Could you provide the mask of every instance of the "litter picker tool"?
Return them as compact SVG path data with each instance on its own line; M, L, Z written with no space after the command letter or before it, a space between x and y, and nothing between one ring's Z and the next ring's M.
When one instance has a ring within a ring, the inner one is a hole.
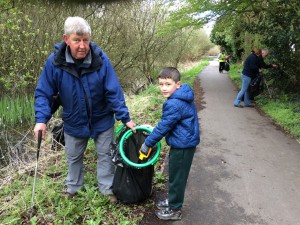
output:
M32 216L32 212L34 204L34 197L35 193L36 179L37 175L38 161L39 157L40 149L42 138L42 130L40 130L38 131L38 135L37 152L36 163L34 177L33 187L32 191L31 206L31 212L30 219Z

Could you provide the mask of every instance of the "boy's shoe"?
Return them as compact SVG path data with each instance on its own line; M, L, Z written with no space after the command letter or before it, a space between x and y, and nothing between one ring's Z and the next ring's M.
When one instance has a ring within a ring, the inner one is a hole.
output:
M181 220L181 210L174 210L167 208L159 211L157 211L155 212L156 216L160 219L165 220Z
M163 200L159 201L156 205L157 208L161 210L164 209L168 208L169 206L169 204L168 199Z

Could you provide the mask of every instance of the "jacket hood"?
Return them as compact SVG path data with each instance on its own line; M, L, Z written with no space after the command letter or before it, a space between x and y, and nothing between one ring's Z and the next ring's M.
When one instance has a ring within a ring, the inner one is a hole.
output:
M172 94L169 99L177 99L188 102L193 102L194 100L194 95L193 91L190 86L186 84L182 84L181 87Z

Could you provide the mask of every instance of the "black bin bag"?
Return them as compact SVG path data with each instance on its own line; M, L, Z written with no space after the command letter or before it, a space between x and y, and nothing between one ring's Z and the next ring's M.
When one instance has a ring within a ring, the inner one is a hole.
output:
M147 199L151 195L152 191L152 180L154 172L153 166L149 166L144 168L138 169L127 167L123 167L117 166L117 167L113 184L113 192L121 202L126 203L137 203Z
M113 159L114 163L117 165L113 182L113 193L117 196L118 200L124 203L137 203L146 200L152 193L152 184L154 172L154 165L150 165L146 167L140 168L134 168L128 165L121 160L120 156L117 158L118 153L115 153ZM146 138L149 134L146 132L141 130L137 130L137 132L132 134L123 144L123 149L126 156L129 160L135 163L138 163L139 157L139 151L141 146ZM129 128L124 128L116 139L115 148L119 148L118 144L122 136Z

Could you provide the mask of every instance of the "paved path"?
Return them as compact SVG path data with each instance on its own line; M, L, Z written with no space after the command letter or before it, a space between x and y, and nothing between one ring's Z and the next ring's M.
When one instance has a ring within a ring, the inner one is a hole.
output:
M204 69L199 75L204 93L204 108L199 113L201 128L201 143L195 155L187 187L182 220L173 222L166 221L165 224L188 225L300 225L300 144L295 140L289 137L272 124L271 120L263 116L254 108L233 108L233 100L238 92L226 73L218 74L218 61L211 61L209 66Z

